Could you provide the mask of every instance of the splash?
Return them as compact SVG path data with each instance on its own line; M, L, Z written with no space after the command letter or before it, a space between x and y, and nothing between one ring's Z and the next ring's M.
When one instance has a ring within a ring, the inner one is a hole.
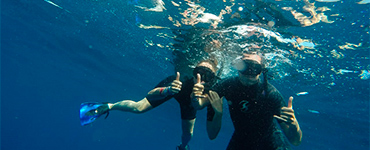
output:
M328 20L328 16L323 13L326 11L330 11L331 9L327 7L320 7L316 8L315 3L311 3L307 0L303 0L304 4L305 2L305 6L303 6L303 9L304 11L309 13L310 15L311 16L307 16L302 12L300 12L296 10L291 7L283 7L284 10L288 11L292 12L291 13L297 21L299 21L303 27L310 26L311 26L320 22L328 23L332 23L335 21Z
M317 0L315 1L322 2L339 2L341 0Z
M221 77L223 78L236 75L236 70L232 68L231 63L234 59L241 55L243 51L258 51L264 54L264 57L266 61L266 67L271 71L271 75L276 79L280 79L290 75L289 70L293 68L294 64L290 50L294 49L294 45L300 44L295 39L295 37L286 38L279 33L256 25L251 24L249 25L237 25L228 27L228 28L216 30L209 30L205 29L201 30L188 31L184 34L178 33L177 37L178 37L177 41L181 41L174 45L175 49L176 58L174 62L176 65L184 67L184 59L188 62L185 66L191 66L197 63L198 61L212 57L216 58L221 63L219 67L222 68ZM193 37L188 40L187 37Z
M200 5L200 2L188 0L182 1L171 1L165 10L178 10L176 11L163 11L164 18L173 24L160 25L161 21L157 21L155 24L143 23L149 20L143 20L138 27L145 29L160 29L162 35L169 35L167 36L158 36L169 43L156 43L150 40L145 42L146 45L171 51L175 56L170 60L175 66L175 70L183 72L188 72L191 76L191 66L194 66L198 61L212 57L216 58L220 63L219 68L222 68L221 78L236 75L237 73L230 65L233 60L243 51L259 51L264 54L269 71L274 79L282 79L288 76L296 78L297 82L301 81L311 82L315 85L335 86L336 79L349 78L350 74L358 73L360 68L354 66L352 70L346 69L337 69L330 71L333 68L341 68L339 61L350 59L354 56L345 53L349 50L356 50L360 51L366 48L367 44L363 43L358 43L354 44L343 41L344 44L339 44L334 47L324 47L325 42L319 41L305 37L303 32L302 37L290 34L280 29L287 26L304 27L320 24L332 23L343 15L339 14L333 14L333 12L340 12L330 5L326 6L324 0L321 0L316 3L311 3L307 0L297 1L297 5L292 5L288 3L279 3L279 6L266 2L256 0L255 3L231 1L226 0L217 7L210 6L210 7ZM290 12L294 18L285 19L278 11L285 11ZM359 78L367 79L368 75L366 71ZM297 20L298 25L290 23L286 20ZM368 57L360 57L358 60L368 59Z
M340 49L345 50L349 49L354 50L362 46L362 43L359 43L358 45L346 42L346 43L347 44L338 46Z
M167 9L164 7L165 3L161 0L154 0L153 2L155 5L155 7L151 8L149 8L141 6L135 5L135 7L142 9L145 11L161 12L164 12L162 11Z

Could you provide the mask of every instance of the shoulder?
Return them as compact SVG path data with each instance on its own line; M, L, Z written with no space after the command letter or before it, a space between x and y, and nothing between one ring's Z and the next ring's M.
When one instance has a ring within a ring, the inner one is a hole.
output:
M267 87L267 91L270 93L280 93L276 88L275 86L268 82Z
M230 77L223 79L215 85L218 86L222 86L233 85L237 85L235 84L239 82L239 81L237 77Z
M278 89L273 85L269 83L268 82L267 91L268 95L266 96L270 99L273 100L280 105L282 105L281 107L286 104L285 103L285 102L282 95Z
M239 82L237 77L230 77L228 78L222 79L221 81L217 82L213 88L212 89L218 93L222 95L224 95L226 91L229 91L231 87L232 88L239 88L236 86L240 84L237 83Z

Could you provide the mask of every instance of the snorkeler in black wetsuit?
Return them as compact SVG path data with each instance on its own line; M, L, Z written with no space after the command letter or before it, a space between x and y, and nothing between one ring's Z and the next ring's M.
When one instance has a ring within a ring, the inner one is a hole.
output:
M238 66L236 68L239 72L239 77L234 77L223 81L215 87L216 91L220 96L224 96L228 102L230 114L235 130L227 148L229 150L242 150L244 149L259 150L291 149L286 139L282 134L284 133L292 145L299 145L301 141L302 135L298 122L295 117L291 104L292 98L291 96L288 107L284 107L285 103L282 96L277 89L266 81L262 82L259 77L263 70L262 61L262 57L256 54L242 54L244 55L242 59L240 59L242 67ZM278 127L279 123L283 133ZM274 119L275 117L279 122L277 123Z
M173 94L169 94L164 98L157 99L157 95L151 96L150 94L146 97L151 106L155 107L163 103L172 98L176 99L180 106L181 111L182 127L183 128L182 143L177 148L180 150L184 149L188 149L188 143L192 137L193 131L196 115L197 109L202 109L206 106L208 106L207 121L207 127L209 126L213 128L206 128L210 139L215 139L221 127L222 107L222 101L216 93L209 90L216 81L216 64L214 64L210 61L203 61L197 65L193 72L193 77L185 80L182 85L180 92ZM178 80L175 76L169 76L158 84L155 88L166 87L171 86L172 82ZM195 102L202 101L202 104L197 103Z
M197 64L196 68L193 71L193 77L184 81L184 85L180 80L180 73L177 73L177 76L172 76L168 77L159 83L154 89L149 92L145 98L137 102L129 100L125 100L114 103L103 104L99 104L99 107L89 112L96 113L92 116L100 116L112 110L117 110L135 113L143 113L152 109L173 98L174 98L179 102L181 110L182 126L182 131L183 131L181 144L176 148L180 150L185 150L189 149L188 143L192 139L196 115L197 110L201 109L208 105L208 110L213 112L206 114L213 114L209 118L207 122L207 132L211 140L217 136L221 126L222 114L222 102L217 93L209 90L210 88L215 82L217 78L216 74L217 68L217 62L210 60L204 60ZM193 102L197 102L202 101L202 105L194 105Z

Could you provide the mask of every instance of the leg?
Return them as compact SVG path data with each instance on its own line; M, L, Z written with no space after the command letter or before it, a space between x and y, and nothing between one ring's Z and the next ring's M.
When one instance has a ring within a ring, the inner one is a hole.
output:
M110 110L118 110L127 112L138 113L143 113L152 109L153 108L149 102L146 98L143 99L137 102L130 100L125 100L114 103L113 104L111 103L108 104Z
M182 142L180 146L179 147L180 150L184 149L185 150L187 149L187 146L193 135L193 131L195 122L195 117L194 119L188 120L182 119Z

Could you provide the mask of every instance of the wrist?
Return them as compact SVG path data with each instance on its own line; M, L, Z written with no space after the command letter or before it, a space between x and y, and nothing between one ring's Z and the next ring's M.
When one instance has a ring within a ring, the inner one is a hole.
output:
M198 98L196 96L195 97L193 93L191 96L191 100L194 102L199 102Z
M170 89L172 87L164 87L166 88L161 88L159 92L161 96L165 96L172 95L172 93Z
M292 122L292 126L294 126L298 132L300 129L300 127L297 120L295 120L293 124Z

